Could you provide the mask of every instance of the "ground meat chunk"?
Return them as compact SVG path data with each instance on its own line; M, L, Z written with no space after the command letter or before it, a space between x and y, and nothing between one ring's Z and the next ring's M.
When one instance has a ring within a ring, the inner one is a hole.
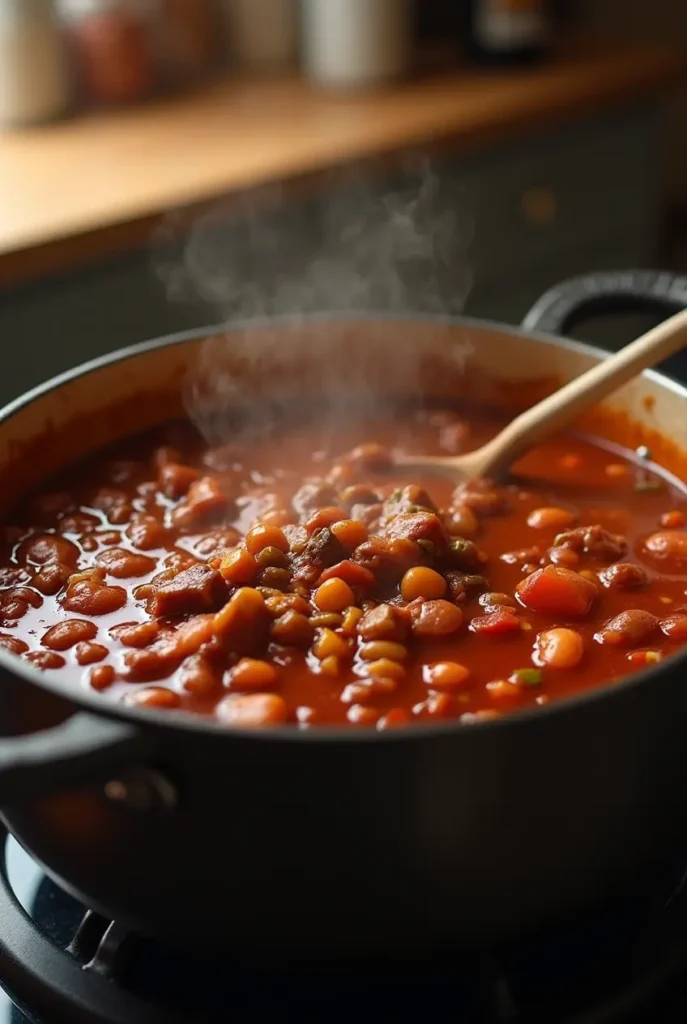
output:
M649 574L641 566L631 563L621 562L616 563L599 573L599 579L605 587L624 590L637 588L646 585L649 580Z
M320 576L323 570L337 563L345 558L345 551L340 542L327 526L315 531L305 544L301 552L290 559L294 578L303 582L314 583Z
M382 604L367 612L358 623L358 633L364 641L382 640L400 642L404 641L409 631L409 623L399 610L387 604Z
M219 517L226 512L231 503L229 496L214 477L207 476L201 478L190 485L185 498L172 513L172 519L175 527L185 529L192 529Z
M309 513L321 507L334 506L337 502L337 492L332 485L323 480L313 480L303 485L294 495L292 499L292 507L298 515L307 517Z
M452 496L452 506L466 506L479 515L496 515L506 510L506 500L504 492L491 481L483 479L466 480L456 487Z
M385 537L390 540L405 539L420 542L430 543L433 547L434 554L442 554L447 551L449 542L448 534L443 524L436 514L426 511L420 511L411 513L405 513L395 516L387 525L385 529Z
M386 523L398 515L423 511L437 512L436 506L425 490L414 484L393 491L383 504L382 523Z
M219 572L206 565L197 565L179 572L171 579L161 584L156 590L152 600L151 609L153 615L158 616L171 617L218 610L226 600L228 595L227 585Z
M598 525L585 526L559 534L556 539L556 547L567 547L579 554L586 554L597 560L607 562L614 562L626 555L628 550L628 544L622 536L614 535Z

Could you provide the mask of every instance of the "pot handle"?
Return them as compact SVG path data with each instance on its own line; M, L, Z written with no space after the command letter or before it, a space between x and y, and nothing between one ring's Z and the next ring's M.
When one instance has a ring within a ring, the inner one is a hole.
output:
M134 765L145 748L150 753L150 741L139 728L107 717L80 712L56 726L32 734L0 738L0 807L37 798L66 789L74 785L107 780L109 773Z
M614 272L598 272L569 279L547 291L533 306L524 318L522 326L525 330L561 335L568 334L581 321L590 315L618 312L639 312L656 311L667 316L687 308L687 277L666 272L645 270L631 270Z

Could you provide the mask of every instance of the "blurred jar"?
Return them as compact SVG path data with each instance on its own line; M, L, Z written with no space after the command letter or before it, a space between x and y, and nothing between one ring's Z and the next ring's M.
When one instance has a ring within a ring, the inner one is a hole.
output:
M134 103L150 96L154 90L156 82L156 69L152 29L153 6L149 0L60 0L60 5L67 27L79 82L85 101L89 104L107 106Z
M304 0L303 27L304 66L309 77L320 84L337 87L352 87L373 85L395 79L403 75L408 67L412 29L412 14L409 0Z
M295 63L298 51L299 13L297 0L223 0L223 9L226 26L230 59L241 67L260 72L277 71Z
M0 0L0 124L7 127L27 125L47 121L61 114L67 106L71 95L69 74L61 28L52 0Z
M157 25L157 41L159 58L165 80L172 85L180 85L202 78L215 65L218 52L218 18L214 0L158 0Z

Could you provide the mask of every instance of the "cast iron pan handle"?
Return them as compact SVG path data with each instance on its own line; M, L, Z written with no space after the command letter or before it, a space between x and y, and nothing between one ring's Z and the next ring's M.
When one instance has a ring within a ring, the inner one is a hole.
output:
M33 734L0 739L0 807L18 803L63 790L76 784L107 779L109 773L135 764L145 748L150 753L150 746L140 729L117 720L82 712L53 727Z
M630 270L618 272L599 272L570 279L552 288L537 301L523 320L523 328L529 331L563 335L568 334L577 324L591 315L619 312L658 312L668 316L687 308L687 278L666 272L643 270Z

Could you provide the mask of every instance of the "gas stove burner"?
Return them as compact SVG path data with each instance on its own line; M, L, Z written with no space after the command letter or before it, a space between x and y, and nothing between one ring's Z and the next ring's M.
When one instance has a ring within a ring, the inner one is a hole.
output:
M339 966L326 971L267 966L263 971L240 964L226 954L207 958L135 936L120 926L85 908L49 880L0 825L0 983L17 1005L13 1009L0 1003L0 1024L207 1024L317 1020L388 1019L445 1014L447 1004L455 1007L461 1022L483 1024L673 1024L687 1020L687 997L676 980L687 967L687 891L684 887L684 860L671 864L606 909L566 928L491 953L446 959L413 970L377 965L366 970Z

